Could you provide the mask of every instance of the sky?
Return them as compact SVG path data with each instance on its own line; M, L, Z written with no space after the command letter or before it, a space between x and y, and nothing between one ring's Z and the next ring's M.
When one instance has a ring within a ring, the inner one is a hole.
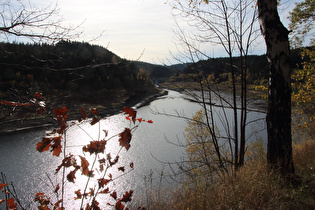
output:
M48 0L44 1L40 0L28 0L37 7L42 8L50 4L57 4L60 9L59 13L63 18L65 25L78 25L82 24L79 29L84 32L76 41L84 41L103 46L119 56L131 60L135 60L139 58L142 61L159 64L167 64L176 63L170 52L176 55L177 53L176 41L173 30L175 27L175 22L172 13L172 9L169 3L171 0L75 0ZM294 0L284 0L280 14L285 25L287 26L288 22L285 17L294 6ZM263 39L253 48L253 54L261 54L265 53L265 49ZM216 56L224 56L222 49L211 46L208 50Z

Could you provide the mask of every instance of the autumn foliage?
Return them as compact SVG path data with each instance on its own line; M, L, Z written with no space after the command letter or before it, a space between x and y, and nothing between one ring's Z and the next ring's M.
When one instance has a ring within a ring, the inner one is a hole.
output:
M99 195L107 195L114 199L115 203L108 202L106 205L111 206L116 209L129 209L126 204L132 200L133 190L128 190L120 196L109 184L116 179L112 174L108 172L110 168L116 167L116 170L123 174L129 172L134 169L134 163L130 162L127 166L118 166L120 149L116 155L112 157L111 153L106 153L106 146L108 141L113 141L117 139L120 146L128 151L131 146L132 134L137 128L141 122L153 123L151 120L145 120L141 118L136 118L138 112L128 107L123 108L123 113L127 115L126 119L131 121L130 126L125 128L119 133L110 137L108 135L108 131L104 130L105 136L96 140L91 138L90 142L86 145L82 146L83 155L67 154L66 147L67 130L69 129L68 114L69 110L65 106L54 109L54 118L58 127L54 129L39 142L35 145L38 152L50 152L53 156L60 157L63 153L63 158L60 164L55 170L55 174L62 173L62 178L61 183L56 184L53 189L53 194L55 198L48 194L41 192L36 193L34 201L38 204L38 209L58 209L65 209L64 196L64 192L66 191L65 182L76 183L77 177L82 176L87 176L86 184L73 192L73 200L81 200L80 209L100 209L104 204L97 200ZM96 108L88 111L82 108L80 111L82 116L73 126L79 125L85 121L89 121L92 126L98 123L101 118ZM5 202L9 209L17 209L17 204L15 198L7 198L0 200L0 204ZM0 103L12 106L24 106L25 104L1 101ZM0 179L0 191L7 192L4 188L9 185ZM93 159L91 163L87 160L91 159L84 157L89 154ZM35 97L40 98L42 94L38 93ZM103 131L100 128L99 132Z

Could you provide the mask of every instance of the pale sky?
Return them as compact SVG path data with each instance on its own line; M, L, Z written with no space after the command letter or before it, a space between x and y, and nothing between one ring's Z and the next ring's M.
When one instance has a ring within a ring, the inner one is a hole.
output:
M175 28L174 24L175 22L171 13L172 9L167 0L71 0L48 0L44 1L40 0L29 0L31 4L41 8L51 4L58 3L60 10L60 14L63 18L66 24L79 25L83 20L84 22L81 28L84 32L77 41L89 41L97 37L104 31L103 35L96 40L90 43L104 46L114 53L123 58L134 60L141 56L141 61L160 64L163 63L168 64L175 62L170 53L170 51L176 54L176 47L174 43L175 40L172 28ZM284 17L294 6L295 1L291 0L282 1L286 10L281 12ZM265 49L263 39L253 50L253 54L261 54L265 53ZM222 52L219 50L209 49L210 52ZM283 22L287 26L288 21L282 17ZM223 53L218 56L224 56Z

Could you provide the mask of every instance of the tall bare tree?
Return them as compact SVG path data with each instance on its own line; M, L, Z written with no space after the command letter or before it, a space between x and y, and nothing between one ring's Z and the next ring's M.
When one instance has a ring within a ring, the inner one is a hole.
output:
M205 124L211 136L215 151L219 163L219 167L224 168L231 163L235 170L244 163L246 138L247 112L247 107L248 103L247 98L247 57L250 52L250 48L252 44L257 37L257 31L255 27L256 17L255 2L250 0L246 1L239 0L231 1L219 0L221 1L209 1L208 4L203 4L199 1L190 0L184 1L177 0L173 6L187 23L195 29L190 35L181 28L176 34L182 45L188 53L188 56L194 64L195 60L206 59L215 59L203 50L201 46L221 46L229 58L229 63L220 63L222 69L229 72L231 77L232 102L222 96L218 91L217 86L208 80L208 76L201 71L197 62L193 67L197 76L197 82L202 95L189 94L202 105L203 112L205 115ZM215 125L220 123L215 121L215 112L213 109L213 101L214 97L219 97L222 104L223 113L230 107L233 111L233 122L232 124L224 113L225 136L218 132ZM223 141L227 141L229 146L229 155L226 157L226 148L221 147ZM239 89L237 86L236 78L239 74L241 78ZM235 61L238 56L239 64Z

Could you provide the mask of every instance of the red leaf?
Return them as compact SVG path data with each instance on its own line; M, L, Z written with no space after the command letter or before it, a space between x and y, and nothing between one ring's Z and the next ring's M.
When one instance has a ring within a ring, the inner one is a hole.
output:
M129 128L125 128L125 130L121 133L119 134L120 140L119 138L120 146L125 147L127 151L129 150L130 146L130 142L132 137L131 130Z
M67 180L70 182L73 182L74 184L74 180L77 178L75 176L76 170L71 171L67 176Z
M102 178L100 179L98 179L99 187L101 188L105 186L106 185L108 185L106 184L112 180Z
M83 118L83 119L87 119L88 117L84 109L85 108L81 108L81 114Z
M122 199L119 200L122 202L127 202L131 201L131 199L133 192L131 189L128 193L128 191L124 192L126 193L124 194Z
M100 153L104 153L105 150L106 140L102 140L100 141L90 141L90 145L89 143L88 145L83 147L82 150L85 152L90 152L90 154L96 153L94 154Z
M109 193L109 188L107 188L103 190L98 193L106 194Z
M38 99L40 99L42 96L43 95L39 92L36 92L33 96Z
M130 164L130 168L133 168L134 167L134 163L132 161Z
M151 120L146 121L149 123L153 123L153 121Z
M83 198L82 197L81 190L80 189L76 191L75 190L75 195L76 193L77 197L75 197L75 200Z
M123 167L119 167L118 170L119 171L120 171L124 172L125 170L126 169L122 166Z
M99 114L96 108L92 108L91 111L92 115L93 114L99 115Z
M117 199L117 195L116 191L113 192L109 195L114 198L116 200Z
M8 199L7 200L7 205L10 210L12 209L13 210L17 209L17 202L16 204L14 198L10 198Z
M85 157L79 156L81 159L81 164L82 174L84 175L88 175L89 173L89 168L88 170L89 163L86 159Z
M76 161L76 160L72 154L69 154L69 156L64 158L62 161L62 164L58 166L55 173L58 173L61 168L64 167L68 167L72 166L76 167L77 166Z
M94 199L92 205L91 204L91 209L96 210L101 210L101 208L99 206L99 202Z
M55 114L56 117L61 116L62 116L66 117L67 115L65 114L69 111L63 104L63 107L61 108L57 108L54 110Z
M60 129L58 132L60 134L62 134L65 129L66 131L66 129L68 126L66 121L67 117L66 114L65 116L57 117L57 121L59 125Z
M49 151L50 145L51 147L51 141L53 141L49 138L43 138L42 141L36 144L37 147L36 148L37 151L41 152L45 151Z
M96 125L95 124L100 121L100 117L97 115L96 115L91 119L93 120L89 123L92 125Z
M6 201L5 200L5 199L0 199L0 204Z
M136 111L129 107L124 107L123 110L124 113L130 117L131 117L133 122L135 123L136 119L136 117L137 111Z
M0 183L0 189L1 191L3 187L8 185L9 184Z
M122 201L117 201L116 205L115 206L115 210L124 210L125 206L120 202Z
M62 152L61 147L62 149L61 142L61 136L57 136L59 137L55 137L51 140L54 142L51 146L51 150L53 151L53 156L55 156L59 157L60 153Z

